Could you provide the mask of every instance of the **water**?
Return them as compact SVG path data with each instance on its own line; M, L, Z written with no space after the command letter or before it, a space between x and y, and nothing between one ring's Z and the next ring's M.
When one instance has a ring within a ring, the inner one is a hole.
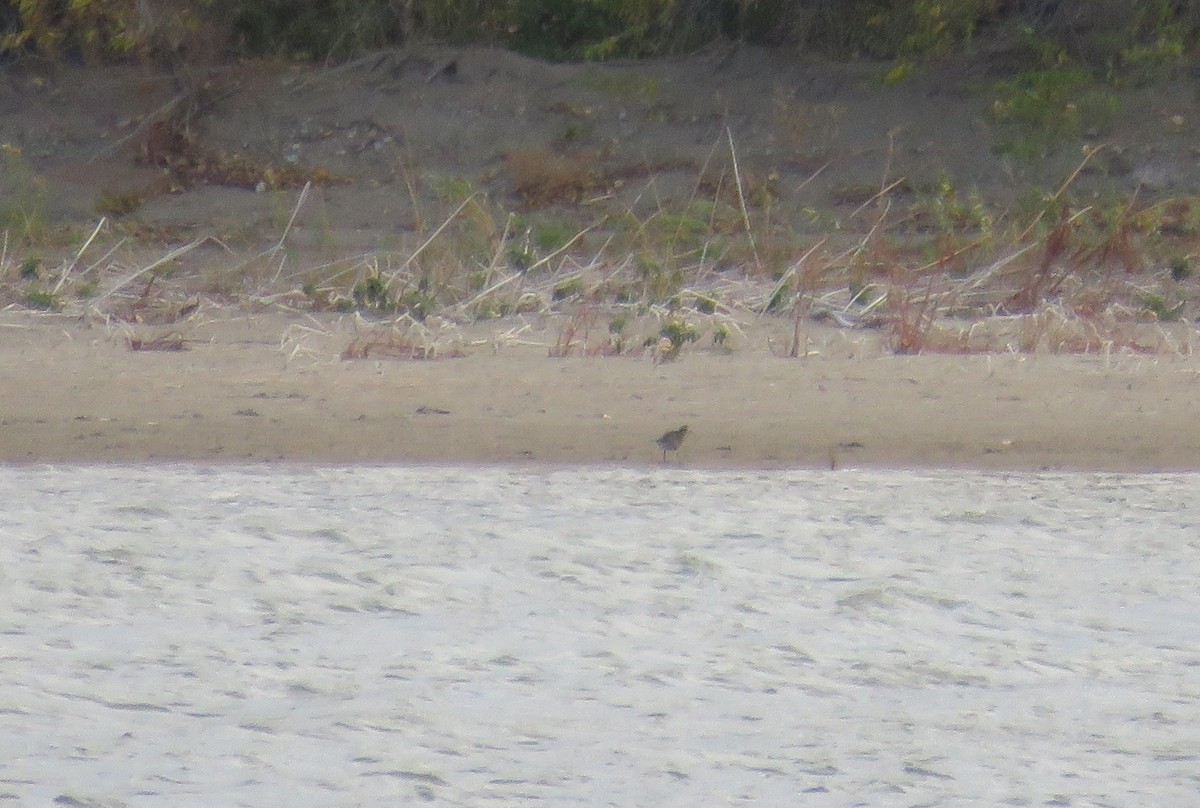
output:
M208 469L158 467L0 469L0 804L91 806L619 805L624 806L813 805L1185 805L1200 799L1200 508L1200 475L996 475L960 473L446 469Z

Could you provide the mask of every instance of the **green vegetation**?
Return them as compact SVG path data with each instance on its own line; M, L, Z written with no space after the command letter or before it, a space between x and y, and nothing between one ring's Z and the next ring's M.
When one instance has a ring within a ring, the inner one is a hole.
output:
M686 343L698 341L700 335L699 331L693 326L681 319L671 319L660 329L660 337L667 339L670 343L672 352L678 353Z
M27 306L34 309L50 311L59 311L62 307L61 301L57 296L50 292L38 289L32 289L25 295L25 302Z
M417 37L460 43L494 43L545 58L602 60L685 52L716 39L785 46L836 57L861 55L896 60L891 79L902 78L914 65L969 46L977 39L994 33L1024 35L1035 56L1057 51L1111 81L1143 82L1175 71L1200 27L1200 0L1036 0L1008 4L995 0L663 0L267 0L189 0L152 6L135 0L7 0L10 30L0 30L0 49L34 49L55 58L74 53L91 62L136 56L170 60L184 57L197 43L223 39L225 52L318 60L350 56Z
M352 291L352 297L357 307L362 310L378 313L388 313L396 311L396 302L389 291L388 284L379 274L375 273L365 278L355 285Z
M552 293L552 300L556 302L580 297L585 292L585 287L583 279L578 276L565 279L555 284Z
M0 143L0 230L19 243L33 244L42 242L47 235L47 211L49 199L45 180L33 170L20 149L7 143Z
M1006 137L997 147L998 151L1026 160L1033 160L1087 134L1098 137L1111 125L1118 111L1118 102L1111 91L1079 66L1062 65L1053 68L1023 71L1011 80L998 82L995 92L996 96L991 112L991 120L1005 131Z
M1163 322L1173 322L1179 320L1186 305L1186 301L1172 298L1158 292L1148 291L1141 294L1141 304L1146 314L1156 320Z
M18 269L19 278L23 280L37 280L39 271L42 259L31 256L24 259L21 263Z

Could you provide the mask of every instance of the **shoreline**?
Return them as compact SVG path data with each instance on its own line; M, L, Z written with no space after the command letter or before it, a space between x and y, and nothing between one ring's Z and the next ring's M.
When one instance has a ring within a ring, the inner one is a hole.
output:
M1200 470L1200 437L1195 435L1200 365L1192 356L968 355L896 356L883 352L865 336L832 330L815 335L816 354L806 359L780 359L765 349L769 336L757 332L732 353L686 352L678 361L655 365L647 356L547 358L554 331L517 343L495 340L503 324L481 324L465 337L466 356L428 361L340 359L356 327L339 320L316 326L309 318L303 336L289 342L294 316L220 313L188 328L189 351L132 351L122 331L69 319L5 312L0 324L0 463L180 463L209 464L574 466L663 467L656 437L687 423L689 436L667 467L699 469L874 468L1020 471L1173 472Z

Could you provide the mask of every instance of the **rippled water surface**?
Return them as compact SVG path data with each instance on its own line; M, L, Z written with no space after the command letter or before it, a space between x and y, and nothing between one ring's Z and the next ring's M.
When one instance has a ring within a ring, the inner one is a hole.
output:
M1200 796L1200 476L1142 476L486 469L209 469L162 467L0 469L0 804L116 806L603 805L1195 805Z

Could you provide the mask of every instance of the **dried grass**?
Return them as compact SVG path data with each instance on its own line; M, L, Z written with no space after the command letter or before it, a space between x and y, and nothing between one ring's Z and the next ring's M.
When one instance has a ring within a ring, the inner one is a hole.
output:
M388 325L368 325L363 332L352 338L341 354L342 360L371 359L383 359L413 361L423 361L462 358L466 356L463 340L456 328L449 324L437 330L415 320L406 314Z
M725 318L709 328L740 333L740 323L773 313L790 317L791 338L780 356L810 356L809 322L818 318L847 329L882 326L884 343L897 354L1011 351L1038 353L1190 353L1190 341L1171 328L1146 320L1156 311L1141 302L1161 293L1165 271L1150 277L1147 242L1173 228L1192 238L1199 218L1194 200L1170 200L1146 207L1071 208L1067 192L1094 152L1090 153L1020 232L971 238L927 238L914 248L913 233L902 228L912 216L892 213L906 180L883 177L850 216L858 231L832 232L806 240L772 224L770 206L757 207L757 179L742 167L731 130L726 128L710 153L729 157L714 186L706 159L687 202L676 206L660 197L653 175L620 220L580 221L574 235L546 253L514 259L514 214L496 208L483 192L467 192L437 225L403 237L403 248L354 255L314 267L283 269L289 240L312 185L307 178L279 238L266 250L221 272L232 284L253 264L258 285L249 292L230 287L230 299L295 312L356 310L383 317L406 311L413 316L364 328L342 349L342 359L429 360L464 356L463 341L446 329L417 322L428 315L473 319L533 312L560 317L550 357L653 354L658 331L610 333L612 319L654 319L660 327L674 312ZM173 264L209 239L194 239L135 269L124 267L112 258L124 238L84 268L89 253L102 252L109 223L103 218L39 287L66 305L128 322L170 324L191 315L200 299L167 280ZM577 204L603 188L607 180L593 156L529 149L510 153L505 168L525 205ZM9 301L24 301L28 289L16 280L18 261L5 242L0 249L0 283ZM131 350L184 350L183 337L129 337ZM1171 316L1197 301L1193 283L1162 306ZM101 293L74 305L70 293L89 272L88 284ZM367 279L375 281L380 295L355 294ZM404 174L416 207L416 174ZM678 357L680 346L673 344L654 355ZM186 152L189 144L175 141L162 147Z
M143 337L130 334L127 339L130 350L136 352L154 351L177 352L189 350L188 340L181 334L175 333L154 337Z
M562 155L545 148L515 150L507 156L505 166L515 192L527 207L541 207L554 204L579 204L603 186L604 178L595 159L584 155Z

